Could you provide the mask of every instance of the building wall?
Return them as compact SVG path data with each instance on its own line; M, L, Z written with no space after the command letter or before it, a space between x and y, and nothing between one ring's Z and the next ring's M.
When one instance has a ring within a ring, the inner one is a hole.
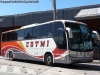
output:
M0 20L2 20L2 22L0 22L0 28L9 27L18 26L22 26L35 23L40 23L53 20L53 11L51 10L47 11L43 11L37 12L32 12L20 14L12 15L4 16L0 16ZM96 4L98 5L92 5L84 6L69 8L61 9L57 10L57 19L63 19L70 20L74 20L74 16L82 9L94 8L99 7L100 7L100 4Z
M94 30L98 30L99 32L100 28L100 18L96 18L92 19L89 19L77 20L85 23L88 25L89 29Z

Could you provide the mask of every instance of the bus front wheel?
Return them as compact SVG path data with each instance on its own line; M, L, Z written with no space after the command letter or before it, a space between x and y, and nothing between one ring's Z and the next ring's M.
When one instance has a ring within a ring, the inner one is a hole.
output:
M14 60L13 53L14 52L9 52L9 60L13 61Z
M53 64L53 58L51 54L46 54L45 57L45 64L49 66Z

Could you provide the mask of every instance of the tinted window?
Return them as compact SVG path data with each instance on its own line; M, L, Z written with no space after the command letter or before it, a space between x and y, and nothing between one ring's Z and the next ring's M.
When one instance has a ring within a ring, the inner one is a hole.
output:
M6 33L3 33L2 36L2 41L6 41Z
M25 29L25 38L23 39L32 39L32 28L29 28Z
M42 26L36 26L38 27L34 27L33 30L33 38L41 38L42 28Z
M11 41L12 39L12 34L13 33L9 32L5 34L8 34L6 35L7 37L7 41Z
M16 31L18 35L18 40L23 40L24 38L24 30L18 30L20 31Z
M43 32L42 37L45 38L49 38L53 36L53 24L52 23L50 24L43 25Z
M13 31L12 34L12 40L17 40L18 36L18 31Z
M67 45L66 44L66 38L64 30L64 26L61 22L58 22L54 23L54 40L57 45L60 49L66 49Z
M61 30L60 29L59 34L58 39L59 37L58 41L59 39L58 46L60 49L66 49L67 46L66 43L67 45L66 40L65 32Z

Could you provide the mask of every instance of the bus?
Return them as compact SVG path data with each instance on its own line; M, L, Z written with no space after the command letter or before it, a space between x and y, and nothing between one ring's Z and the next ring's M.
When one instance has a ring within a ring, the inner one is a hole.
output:
M29 60L40 61L45 62L46 65L51 65L54 63L70 64L77 63L88 62L92 62L93 60L93 51L91 33L87 25L84 23L76 21L66 20L53 20L55 21L51 21L43 23L32 24L24 26L23 26L20 28L3 32L2 31L1 44L1 55L5 57L9 58L9 60L20 59Z

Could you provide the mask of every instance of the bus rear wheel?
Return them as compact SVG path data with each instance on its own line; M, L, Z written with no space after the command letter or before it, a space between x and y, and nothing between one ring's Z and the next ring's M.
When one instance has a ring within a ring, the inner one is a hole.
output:
M53 58L51 54L46 54L45 57L45 64L49 66L53 64Z
M13 61L14 60L13 53L14 52L9 52L9 60Z

